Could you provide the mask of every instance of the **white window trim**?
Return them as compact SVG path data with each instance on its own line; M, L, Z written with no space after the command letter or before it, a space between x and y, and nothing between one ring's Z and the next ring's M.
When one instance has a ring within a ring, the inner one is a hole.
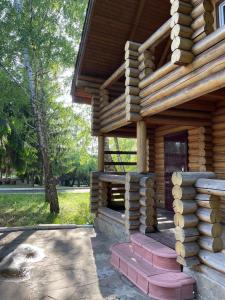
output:
M219 4L218 9L219 25L219 27L223 27L225 24L225 12L224 14L225 1L223 1L223 2Z

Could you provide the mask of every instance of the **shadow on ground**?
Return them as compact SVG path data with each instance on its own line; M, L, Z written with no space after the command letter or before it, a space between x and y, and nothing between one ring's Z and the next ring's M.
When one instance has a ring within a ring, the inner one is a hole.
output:
M31 266L30 279L22 282L8 280L4 279L0 279L0 291L1 299L8 300L14 299L21 300L31 299L36 300L54 299L61 300L79 300L83 299L92 300L99 300L104 299L113 300L117 299L128 300L144 300L150 299L140 292L124 277L111 267L109 260L110 256L109 249L112 242L101 235L96 236L95 231L91 228L78 228L80 229L37 231L29 231L13 232L0 234L0 259L15 250L17 246L24 243L39 247L44 250L46 257L41 261L36 263Z

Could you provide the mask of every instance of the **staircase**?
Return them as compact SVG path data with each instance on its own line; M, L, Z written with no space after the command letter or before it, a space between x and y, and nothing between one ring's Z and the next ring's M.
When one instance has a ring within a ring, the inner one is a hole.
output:
M131 243L121 243L113 245L111 248L112 255L111 260L112 265L128 278L132 282L146 294L156 299L165 300L182 300L193 299L193 287L195 280L181 271L180 266L176 261L176 255L175 251L164 245L146 236L139 233L131 235Z

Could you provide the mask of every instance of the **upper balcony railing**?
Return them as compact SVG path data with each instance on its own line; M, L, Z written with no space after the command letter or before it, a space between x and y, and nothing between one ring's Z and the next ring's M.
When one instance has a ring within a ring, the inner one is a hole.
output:
M136 122L144 117L151 116L208 93L225 85L225 73L224 69L225 65L225 26L214 31L213 7L210 5L202 5L197 1L192 1L192 5L186 1L174 0L171 6L171 18L159 28L142 44L128 41L125 46L125 62L100 86L100 107L98 108L99 118L98 117L100 131L104 133L119 128L132 122ZM115 97L110 99L109 92L109 87L124 76L126 81L119 84L122 89L120 94ZM160 55L157 53L159 44L170 36L168 42L164 44L164 51L160 50Z

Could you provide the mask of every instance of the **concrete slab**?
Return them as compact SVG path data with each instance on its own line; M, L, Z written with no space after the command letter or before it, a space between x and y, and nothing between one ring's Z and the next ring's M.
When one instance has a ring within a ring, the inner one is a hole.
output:
M18 245L25 243L40 247L44 250L46 256L43 260L32 265L30 272L30 279L23 281L16 280L12 281L8 279L0 278L0 298L4 300L9 300L13 299L22 300L30 299L35 300L46 299L68 300L72 299L79 300L83 299L92 300L99 300L103 299L112 300L146 300L150 298L143 294L131 283L122 275L113 268L110 263L110 254L109 249L113 242L100 235L96 235L94 229L90 228L80 228L76 229L39 231L29 231L7 232L0 234L0 260L18 247Z

